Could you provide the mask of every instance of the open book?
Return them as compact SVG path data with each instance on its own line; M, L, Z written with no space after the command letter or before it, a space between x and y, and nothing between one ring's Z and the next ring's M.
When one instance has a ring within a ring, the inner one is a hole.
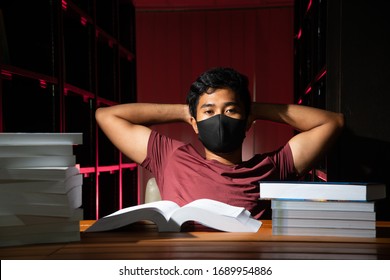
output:
M139 221L150 221L156 224L160 232L177 232L181 231L181 226L188 221L194 221L207 227L222 231L233 232L257 232L262 223L256 219L252 218L249 211L242 207L233 206L213 200L207 199L198 199L182 207L171 201L163 200L125 208L117 211L96 221L93 225L86 230L88 232L113 230Z

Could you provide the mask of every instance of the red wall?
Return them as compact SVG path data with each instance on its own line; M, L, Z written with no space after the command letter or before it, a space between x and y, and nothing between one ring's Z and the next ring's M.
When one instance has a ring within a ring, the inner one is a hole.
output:
M293 7L290 3L284 6L236 9L213 9L172 11L164 10L157 11L145 10L136 10L136 52L137 74L137 102L184 103L189 86L199 74L211 67L220 66L227 66L235 68L248 76L253 97L257 102L286 103L292 103L293 97ZM247 135L244 148L244 160L255 154L272 150L284 144L292 135L293 131L288 127L258 121ZM197 138L188 125L182 124L158 126L159 130L174 137L195 143L199 147Z

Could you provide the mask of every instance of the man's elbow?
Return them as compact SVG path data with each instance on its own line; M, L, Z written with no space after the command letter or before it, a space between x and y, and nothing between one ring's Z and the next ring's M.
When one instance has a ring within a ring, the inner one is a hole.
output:
M337 130L341 132L343 130L345 123L345 119L343 114L341 113L336 113L335 123L336 127Z
M331 132L333 137L338 137L342 132L344 128L345 122L344 115L341 113L333 113L333 116L331 121L330 122Z
M105 112L105 108L103 107L99 107L101 108L97 108L95 112L95 119L98 124L100 124L105 117L104 118Z

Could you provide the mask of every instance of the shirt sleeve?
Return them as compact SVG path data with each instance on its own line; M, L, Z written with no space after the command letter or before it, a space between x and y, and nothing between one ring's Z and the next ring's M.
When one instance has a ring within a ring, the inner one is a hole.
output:
M152 173L156 178L157 182L164 179L161 177L167 161L175 150L179 147L183 145L183 143L163 135L155 131L152 131L148 142L147 151L147 155L145 159L141 164L141 166Z
M279 174L280 180L293 180L297 178L297 175L296 170L294 164L293 156L290 145L287 142L287 144L280 148L277 153L274 154L274 161L279 168Z

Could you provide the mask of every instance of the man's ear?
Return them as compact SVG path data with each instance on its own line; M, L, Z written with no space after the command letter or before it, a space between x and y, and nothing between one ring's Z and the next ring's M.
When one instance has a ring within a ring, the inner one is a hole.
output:
M200 134L199 133L196 120L194 117L191 117L190 122L191 120L191 124L196 134Z

